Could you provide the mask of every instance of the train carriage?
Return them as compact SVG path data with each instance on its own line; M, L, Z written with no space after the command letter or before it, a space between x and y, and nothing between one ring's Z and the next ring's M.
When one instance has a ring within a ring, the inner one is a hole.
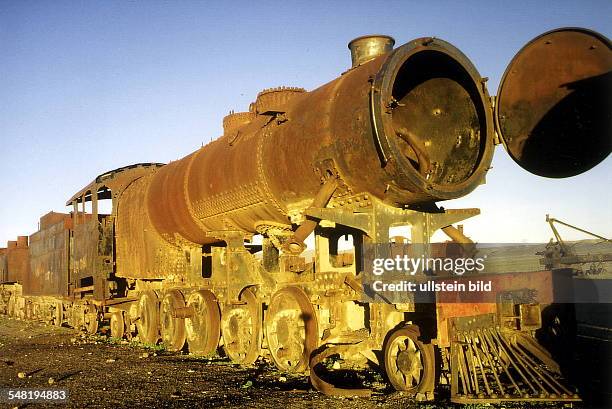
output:
M6 282L21 283L25 275L28 274L30 266L29 263L29 245L28 236L18 236L16 241L8 241L5 253L6 257Z
M8 273L6 257L6 248L0 248L0 283L3 283L8 282Z
M0 286L0 311L5 311L21 318L25 317L25 301L21 296L23 278L29 273L30 267L29 263L30 259L27 236L18 236L16 241L7 241L7 247L0 251Z
M69 293L69 254L72 226L71 215L61 213L51 212L41 217L39 230L30 236L30 272L24 277L23 284L24 295L33 296L48 296L67 297Z

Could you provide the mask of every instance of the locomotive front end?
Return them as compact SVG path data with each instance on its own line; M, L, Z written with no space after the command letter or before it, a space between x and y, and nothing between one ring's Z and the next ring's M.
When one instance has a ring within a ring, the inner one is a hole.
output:
M395 194L397 202L407 204L416 201L436 201L456 198L466 195L482 183L492 158L494 135L492 116L489 106L490 99L485 86L486 79L481 77L468 58L452 45L436 38L421 38L403 45L390 53L373 79L370 92L372 134L381 165L387 172L390 180L386 188Z

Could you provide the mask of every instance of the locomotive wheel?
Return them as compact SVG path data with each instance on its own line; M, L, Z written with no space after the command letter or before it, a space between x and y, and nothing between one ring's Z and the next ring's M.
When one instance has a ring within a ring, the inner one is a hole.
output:
M220 337L220 313L218 303L213 293L207 290L201 290L191 294L188 299L188 307L193 307L193 315L185 320L185 325L188 343L190 352L200 355L208 355L214 353L218 345Z
M8 302L7 310L7 314L9 317L13 317L15 314L15 309L16 301L14 295L10 295Z
M99 324L98 319L98 315L95 306L89 306L85 308L83 318L83 322L85 329L89 334L93 334L97 333Z
M123 315L123 311L116 311L111 314L110 325L111 337L119 339L122 339L125 333L125 324Z
M55 305L53 320L54 325L57 326L61 327L63 323L64 317L63 305L62 302L57 302Z
M140 297L138 310L139 318L137 321L137 327L139 339L141 342L151 344L156 344L159 338L159 317L158 298L154 291L149 290L142 293Z
M39 321L43 321L48 324L52 322L52 318L51 309L48 304L42 303L38 303L36 304L35 305L35 314L37 314L37 318Z
M44 303L42 307L45 315L45 320L47 324L54 325L56 320L55 314L56 310L56 307L54 303Z
M24 315L23 319L24 318L27 320L33 320L33 310L32 303L27 300L26 300L24 304L24 309L23 307Z
M26 306L25 301L25 299L21 297L16 297L15 302L14 316L17 318L22 320L26 318L25 311Z
M185 303L184 298L181 292L177 290L171 290L166 294L162 300L160 308L161 337L163 343L167 350L175 352L181 350L184 346L186 337L185 332L185 322L184 318L175 318L175 313L177 309L185 307Z
M78 330L81 330L83 326L83 321L84 315L80 305L76 304L72 304L72 306L70 309L70 313L69 324L73 327Z
M409 328L401 328L394 331L389 338L386 343L384 356L385 368L388 379L396 390L412 393L421 392L429 384L434 376L433 353L433 349L430 345L426 345L419 341L417 333L413 330Z
M126 331L125 336L126 334L127 339L131 340L137 333L137 322L139 319L139 303L134 303L129 306L129 310L125 313L124 318Z
M240 300L245 304L234 306L227 306L222 315L222 329L224 345L224 349L229 358L235 363L245 365L249 365L255 362L260 353L261 331L261 305L254 293L250 289L246 289L241 293Z
M42 316L40 306L36 301L32 301L29 305L30 305L30 315L29 319L38 321L42 320Z
M315 312L306 294L298 287L288 287L280 290L273 296L267 312L265 329L267 342L273 361L280 370L291 372L303 372L309 365L310 355L317 345L317 325Z

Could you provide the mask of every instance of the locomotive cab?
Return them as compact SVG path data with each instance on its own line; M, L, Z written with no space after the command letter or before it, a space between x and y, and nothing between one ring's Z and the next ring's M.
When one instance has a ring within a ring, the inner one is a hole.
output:
M115 278L115 234L114 223L117 205L117 199L120 194L130 183L162 165L163 164L135 164L105 173L95 178L93 182L71 197L65 205L71 206L72 229L69 249L70 265L70 294L78 298L86 297L98 301L102 301L125 294L125 281ZM108 213L100 212L103 207Z

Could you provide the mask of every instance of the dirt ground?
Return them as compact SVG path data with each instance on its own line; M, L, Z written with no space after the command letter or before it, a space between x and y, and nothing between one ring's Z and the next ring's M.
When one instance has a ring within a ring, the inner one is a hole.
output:
M0 316L0 390L6 395L7 388L55 388L68 390L69 401L61 405L48 403L47 407L98 408L132 408L139 407L162 408L196 407L217 408L247 407L258 408L414 408L431 409L453 407L447 400L435 403L427 402L415 402L412 398L384 390L377 391L371 398L349 398L329 397L312 390L306 377L295 377L281 373L264 363L252 368L241 368L220 357L206 358L166 352L160 349L114 341L104 336L89 337L68 328L59 328L38 323L21 321ZM0 407L42 407L37 404L8 404L0 398ZM515 408L521 405L491 405L496 408ZM470 409L484 407L489 405L469 405ZM546 408L559 407L547 404ZM533 408L540 406L528 405Z

